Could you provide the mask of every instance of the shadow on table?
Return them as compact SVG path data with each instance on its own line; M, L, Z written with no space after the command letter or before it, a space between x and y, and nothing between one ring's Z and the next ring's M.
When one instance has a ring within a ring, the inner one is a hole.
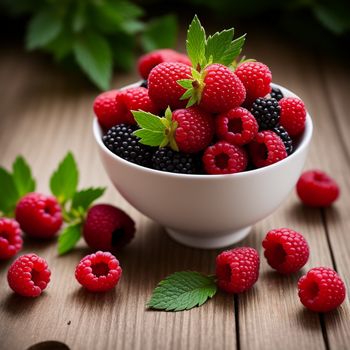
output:
M89 306L88 307L94 306L101 307L111 305L118 303L118 300L121 296L119 292L118 288L109 291L104 293L98 293L90 292L84 288L78 286L69 296L73 303L78 304L83 307Z
M2 301L0 305L0 307L3 311L14 315L18 315L24 312L29 312L41 302L45 303L45 298L49 297L48 296L44 291L40 298L27 298L10 292Z

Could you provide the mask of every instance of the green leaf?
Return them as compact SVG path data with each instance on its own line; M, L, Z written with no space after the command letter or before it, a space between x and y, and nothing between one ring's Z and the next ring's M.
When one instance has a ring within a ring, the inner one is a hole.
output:
M74 54L77 61L83 70L98 87L103 90L107 90L109 87L112 74L112 53L108 41L103 37L95 33L87 33L83 36L79 37L77 41L73 45Z
M82 223L80 222L78 223L72 224L64 228L60 235L58 239L58 255L62 255L68 252L73 249L76 244L79 240L81 236Z
M30 192L34 192L35 190L36 184L34 179L32 176L30 167L22 156L18 156L12 166L13 168L13 180L17 189L18 195L21 197L26 194Z
M245 41L245 34L238 38L237 38L231 42L230 46L226 50L218 63L220 63L226 66L229 66L237 57L241 52Z
M187 34L186 45L187 53L192 63L192 65L195 69L198 65L202 66L204 59L205 61L205 56L206 36L204 28L202 26L196 14L189 27Z
M181 79L176 82L182 87L186 89L190 89L194 86L192 86L193 80L191 79Z
M154 131L149 130L145 129L139 129L135 131L132 134L140 138L139 142L146 145L151 146L159 146L163 141L165 137L164 132Z
M145 29L145 25L143 22L136 20L130 20L132 19L125 21L122 24L121 22L121 27L123 30L124 31L129 34L135 34L140 32Z
M86 17L86 3L82 1L78 1L76 4L76 7L72 17L72 28L74 32L79 32L85 27L87 18Z
M160 48L166 48L173 47L175 44L177 33L177 21L175 15L166 15L155 19L148 23L141 38L141 42L145 51L151 51Z
M69 152L66 156L60 163L56 171L55 170L50 179L50 187L52 194L56 196L58 200L63 205L67 200L72 199L76 191L78 183L78 177L79 177L77 164L71 152Z
M103 195L106 189L107 188L88 188L79 191L74 194L72 202L72 209L76 209L81 208L86 211L92 203L97 199Z
M217 289L214 277L203 275L197 272L189 271L185 271L183 272L177 272L169 276L164 280L160 282L153 292L153 294L147 306L151 308L169 311L177 311L188 310L198 306L200 306L206 302L208 298L212 298L216 293Z
M0 167L0 211L9 216L13 216L13 212L17 202L19 198L19 196L13 176L8 172L4 168Z
M136 121L141 128L151 130L149 131L159 132L163 133L165 128L160 118L157 116L151 113L142 111L132 111L132 113Z
M62 27L62 23L56 14L51 10L46 10L39 12L33 17L29 23L27 35L26 40L26 45L29 50L44 46L54 39L59 33Z
M73 45L73 35L65 28L61 30L61 31L56 38L46 45L45 46L45 50L52 53L56 61L60 61L70 53L71 53Z
M208 61L209 61L209 57L212 57L212 62L215 63L221 62L221 59L224 54L226 50L230 45L233 38L234 33L234 29L232 28L230 29L215 33L213 36L209 36L207 40L206 50L205 51L205 55Z

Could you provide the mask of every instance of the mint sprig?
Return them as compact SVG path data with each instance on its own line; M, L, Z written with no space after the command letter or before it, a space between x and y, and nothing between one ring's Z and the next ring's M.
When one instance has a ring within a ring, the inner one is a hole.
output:
M177 272L167 277L159 283L153 292L151 298L147 304L147 307L167 311L179 311L192 309L194 307L203 305L207 300L215 295L217 291L217 287L215 281L215 276L206 276L197 272L191 271L185 271L181 272Z

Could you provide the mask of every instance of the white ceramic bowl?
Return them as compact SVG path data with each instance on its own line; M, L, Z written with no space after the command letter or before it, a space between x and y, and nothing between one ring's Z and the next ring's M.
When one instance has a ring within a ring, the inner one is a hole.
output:
M277 209L288 195L295 185L304 165L311 139L313 126L311 118L308 113L306 123L306 129L295 150L290 156L279 162L263 168L235 174L223 175L195 175L175 174L154 170L133 164L113 154L102 142L102 131L95 117L93 124L93 131L104 167L115 187L130 204L147 216L163 225L170 236L177 241L186 245L199 248L220 248L236 243L248 235L253 225L267 216ZM280 86L275 85L281 89L284 95L296 97L292 92Z

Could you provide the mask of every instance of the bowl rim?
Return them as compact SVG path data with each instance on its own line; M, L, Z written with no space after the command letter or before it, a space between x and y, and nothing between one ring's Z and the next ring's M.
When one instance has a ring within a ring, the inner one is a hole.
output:
M311 140L313 132L313 124L312 119L308 111L307 112L305 130L299 141L299 144L293 153L280 161L264 167L232 174L216 174L212 175L208 174L183 174L166 172L149 168L127 161L110 151L102 142L102 129L99 124L96 117L93 118L93 133L96 141L101 150L102 150L115 160L129 167L143 172L160 176L191 179L212 180L218 179L236 178L253 176L257 174L271 170L293 160L296 157L308 146ZM288 89L276 83L271 83L272 87L281 89L282 93L288 97L295 97L300 99L300 97ZM141 81L120 88L120 90L139 86Z

